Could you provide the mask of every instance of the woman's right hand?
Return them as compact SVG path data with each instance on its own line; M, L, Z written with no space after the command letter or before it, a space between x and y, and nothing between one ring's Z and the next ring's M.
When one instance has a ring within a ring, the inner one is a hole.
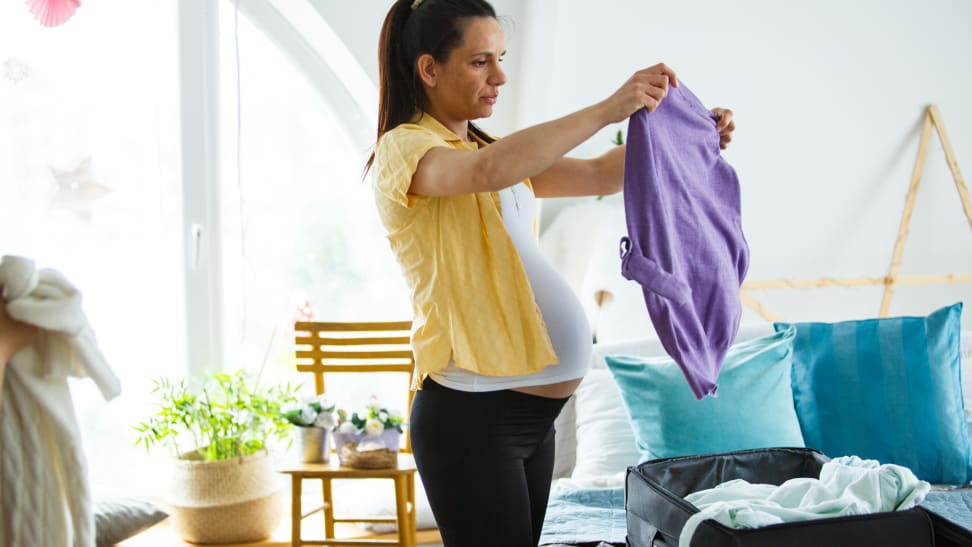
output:
M633 75L614 93L601 103L608 123L616 123L624 120L641 108L646 108L653 112L667 95L669 86L678 87L678 82L675 72L663 63L640 70Z
M34 336L38 329L33 326L14 319L8 315L5 303L0 298L0 361L5 362L15 353L32 342Z

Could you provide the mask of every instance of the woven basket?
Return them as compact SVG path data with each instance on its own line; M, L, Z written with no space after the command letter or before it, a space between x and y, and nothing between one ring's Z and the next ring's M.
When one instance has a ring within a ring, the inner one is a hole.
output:
M243 543L267 539L279 524L286 506L286 491L278 473L274 471L272 458L265 452L224 461L207 462L199 461L196 453L183 454L183 458L176 461L167 502L172 511L173 525L183 539L192 543Z
M361 452L357 451L357 445L348 443L343 445L339 455L341 463L346 466L358 469L383 469L392 468L397 465L397 453L387 449L370 450Z

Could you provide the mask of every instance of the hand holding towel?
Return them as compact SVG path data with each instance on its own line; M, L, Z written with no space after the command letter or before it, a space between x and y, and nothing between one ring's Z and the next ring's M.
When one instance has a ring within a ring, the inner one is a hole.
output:
M0 546L38 545L93 547L95 539L94 521L84 453L67 380L68 376L89 377L96 383L105 399L112 399L120 393L120 383L104 359L82 309L80 292L59 273L51 269L37 270L32 260L20 257L5 256L0 261L0 284L7 315L38 329L30 344L13 354L8 363L0 413Z

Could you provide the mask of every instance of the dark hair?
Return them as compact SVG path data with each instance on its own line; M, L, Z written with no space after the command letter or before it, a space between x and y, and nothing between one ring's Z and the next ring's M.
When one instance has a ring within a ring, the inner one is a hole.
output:
M462 43L465 19L480 17L496 18L495 9L485 0L423 0L413 9L414 0L397 0L387 14L381 32L379 42L379 102L378 123L376 143L386 132L409 120L417 110L425 110L427 99L422 82L415 70L418 57L426 53L443 63L453 50ZM492 138L470 122L470 131L486 142L493 142ZM373 151L365 168L366 173L375 161Z

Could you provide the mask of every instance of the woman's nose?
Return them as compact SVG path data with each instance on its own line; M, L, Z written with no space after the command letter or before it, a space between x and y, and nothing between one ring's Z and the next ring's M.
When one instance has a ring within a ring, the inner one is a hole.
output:
M507 80L506 75L499 63L496 63L493 70L491 75L490 82L493 85L500 86L505 84Z

